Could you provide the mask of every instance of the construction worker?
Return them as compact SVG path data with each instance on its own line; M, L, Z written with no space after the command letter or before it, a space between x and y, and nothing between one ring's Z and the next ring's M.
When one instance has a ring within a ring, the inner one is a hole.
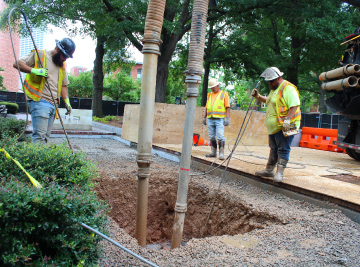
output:
M291 127L296 127L297 132L299 130L301 117L299 93L296 86L285 80L282 77L284 73L280 71L277 67L269 67L261 75L270 85L271 91L268 97L260 95L257 89L253 89L251 95L263 103L266 103L267 107L266 114L266 125L269 137L270 152L267 164L265 170L256 172L254 175L268 177L273 177L275 182L281 182L283 179L283 174L290 156L291 145L294 135L286 136ZM277 169L276 173L273 172L277 163Z
M207 102L205 110L205 114L203 120L203 124L208 126L208 133L210 138L211 146L211 153L206 155L206 157L217 157L217 143L216 139L217 137L219 148L219 159L223 160L225 159L224 154L225 141L224 132L224 126L229 126L230 112L230 103L228 93L219 89L219 82L213 78L209 80L208 87L212 92L208 93ZM206 122L206 118L208 119Z
M67 114L71 114L71 107L69 99L67 86L69 83L67 75L65 62L68 58L72 58L75 50L75 44L70 38L65 38L60 41L56 40L56 47L52 50L39 50L39 56L34 50L27 55L19 59L17 62L21 71L27 74L24 83L24 90L28 98L28 105L31 116L33 130L32 137L32 142L47 142L52 129L55 116L55 106L59 105L60 95L63 99L67 110ZM17 69L16 61L12 66ZM41 66L40 60L41 60L43 68Z

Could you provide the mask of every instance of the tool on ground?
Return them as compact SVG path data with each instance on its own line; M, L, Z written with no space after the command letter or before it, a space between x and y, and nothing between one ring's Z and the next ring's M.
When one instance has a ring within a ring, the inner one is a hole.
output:
M47 73L47 69L43 68L43 63L40 58L38 50L32 34L31 28L27 20L27 18L24 12L24 11L17 7L15 7L10 10L8 17L8 21L10 37L14 56L22 86L22 88L24 87L24 83L22 78L21 77L21 73L19 65L17 59L15 50L12 36L11 23L11 16L12 14L16 9L20 11L24 18L25 23L26 27L27 28L34 46L36 54L37 54L41 68L40 70L46 70L46 74ZM25 132L26 128L28 124L28 112L27 97L25 93L24 93L26 109L26 121L24 129L22 133L20 134L18 138L20 138ZM70 148L73 152L74 152L70 141L63 123L61 116L59 116L60 121L63 129ZM46 79L47 86L51 96L54 103L55 104L55 100L52 92L50 89L50 85L48 80ZM55 110L59 115L58 107L55 105ZM59 47L61 51L65 48L63 48ZM64 51L66 52L70 52L69 48L68 51ZM37 72L40 74L43 72ZM57 40L57 44L58 46L58 42Z
M209 141L207 141L200 137L200 134L198 134L194 133L193 136L193 145L196 146L210 146L211 144L211 142Z

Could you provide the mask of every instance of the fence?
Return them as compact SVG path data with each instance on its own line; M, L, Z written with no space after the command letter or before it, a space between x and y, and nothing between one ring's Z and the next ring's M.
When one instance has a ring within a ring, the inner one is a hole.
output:
M339 120L341 120L341 115L334 114L318 113L302 113L301 127L314 127L319 128L338 129ZM123 116L125 104L140 104L138 103L130 102L114 101L110 101L102 100L103 110L103 115L112 115ZM24 113L26 112L25 100L24 93L20 92L14 92L0 91L0 101L14 102L19 105L19 112ZM92 103L92 99L86 98L70 98L70 103L73 109L91 109ZM61 100L60 105L61 109L65 107L62 99Z
M125 104L140 104L132 102L114 101L110 101L102 100L103 111L103 115L123 116ZM19 104L19 113L25 113L26 109L24 93L20 92L14 92L0 91L0 101L13 102ZM70 103L73 109L92 109L92 99L88 98L78 98L70 97ZM65 107L62 97L60 103L60 109Z

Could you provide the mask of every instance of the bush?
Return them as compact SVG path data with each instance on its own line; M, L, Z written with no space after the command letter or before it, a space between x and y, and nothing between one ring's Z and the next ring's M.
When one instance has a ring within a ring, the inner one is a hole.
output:
M67 186L79 185L83 187L86 186L92 187L93 186L91 178L93 178L96 174L95 164L92 162L85 159L85 154L82 152L78 152L74 153L63 144L59 145L55 144L51 145L44 145L39 143L35 144L27 143L19 143L11 139L0 141L0 147L4 147L7 152L14 158L20 162L27 172L31 174L38 182L47 184L52 182L56 182L60 185ZM15 166L13 162L6 159L4 154L0 154L0 177L7 177L16 176L26 181L28 178L19 168Z
M7 111L8 109L8 114L15 114L17 113L19 108L18 104L9 102L0 102L0 105L6 105Z
M43 266L47 265L58 266L92 266L97 264L97 260L100 254L99 247L99 239L76 222L82 222L106 233L105 225L107 206L98 200L96 195L91 189L94 185L91 180L96 176L95 164L85 159L85 154L81 152L73 153L64 145L40 145L28 143L19 143L13 138L8 138L0 141L0 147L4 149L24 167L26 171L36 179L44 188L36 189L30 182L28 178L12 160L5 157L4 153L0 151L0 252L0 266L21 266L28 265Z
M4 179L0 182L0 218L1 238L0 249L1 253L0 266L19 266L30 265L43 266L52 264L52 266L91 266L96 264L100 254L99 237L81 226L76 222L82 222L95 228L105 224L105 206L98 201L94 193L82 192L80 188L67 189L54 183L42 189L38 189L14 178Z
M23 131L25 127L26 122L22 120L18 120L13 118L4 118L0 117L0 127L1 131L0 136L0 140L10 137L18 137ZM27 135L22 135L18 141L30 141L31 137Z

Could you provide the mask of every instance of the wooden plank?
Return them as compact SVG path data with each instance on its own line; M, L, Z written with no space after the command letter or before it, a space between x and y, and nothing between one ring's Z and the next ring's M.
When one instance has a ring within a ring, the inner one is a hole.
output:
M155 103L154 120L153 144L182 144L183 133L184 129L185 111L186 106L182 105ZM268 137L265 125L265 113L253 111L252 113L250 121L242 138L241 141L248 145L268 145ZM130 105L125 106L123 121L122 138L129 141L137 143L138 141L139 105ZM245 111L235 110L231 110L230 115L230 125L225 128L225 134L226 142L233 142L237 137L246 113ZM204 140L209 140L207 129L207 126L204 126L202 122L203 121L204 107L197 107L195 116L194 133L198 133ZM245 122L243 127L244 129L246 124Z

